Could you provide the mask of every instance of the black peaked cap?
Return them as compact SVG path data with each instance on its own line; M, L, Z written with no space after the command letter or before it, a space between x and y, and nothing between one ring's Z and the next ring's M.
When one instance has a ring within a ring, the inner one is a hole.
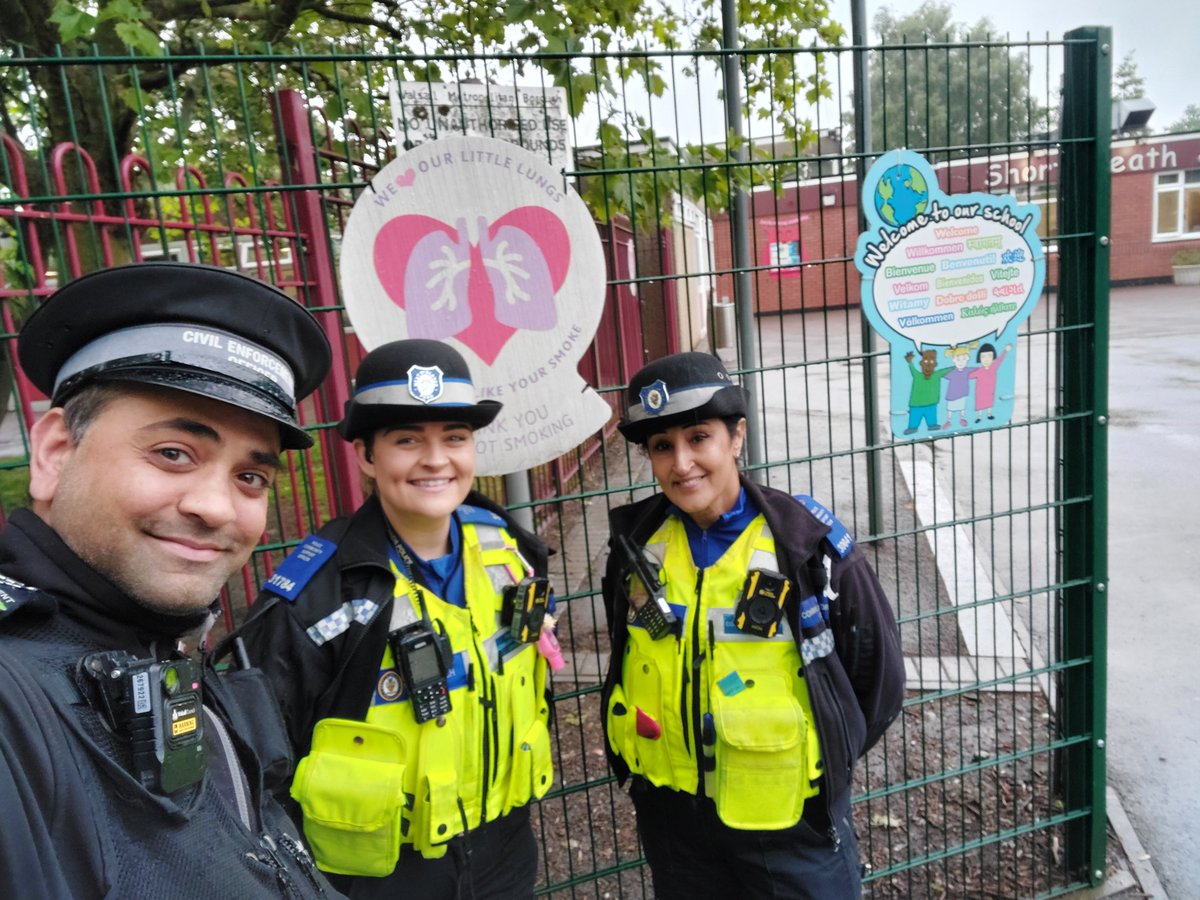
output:
M257 412L280 422L284 448L310 447L312 440L298 425L295 404L313 391L328 374L332 353L323 331L311 314L282 291L256 279L217 267L187 263L156 262L119 266L87 274L58 289L28 319L17 338L20 364L32 382L59 406L88 384L103 381L133 381L157 384L213 398ZM60 379L65 363L70 371Z

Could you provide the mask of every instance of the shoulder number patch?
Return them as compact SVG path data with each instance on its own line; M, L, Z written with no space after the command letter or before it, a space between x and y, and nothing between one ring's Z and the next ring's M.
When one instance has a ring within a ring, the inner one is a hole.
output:
M806 495L795 495L795 499L799 502L819 521L831 529L825 539L840 558L845 558L853 548L854 542L848 530L828 509L812 498Z
M306 538L280 565L272 576L264 583L263 588L293 602L299 594L320 568L331 559L337 548L336 543L314 535Z

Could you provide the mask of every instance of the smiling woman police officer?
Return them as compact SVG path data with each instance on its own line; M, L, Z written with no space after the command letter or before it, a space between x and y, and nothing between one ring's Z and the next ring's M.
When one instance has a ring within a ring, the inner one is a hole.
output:
M339 431L354 447L372 494L353 516L330 523L288 558L266 585L242 634L252 659L267 671L281 703L300 765L290 792L302 808L304 826L318 862L327 872L353 876L345 887L352 897L531 898L536 874L536 847L526 804L547 791L552 778L548 730L547 661L537 647L548 594L546 546L472 488L476 458L474 430L491 423L501 406L495 401L478 401L466 362L453 348L432 340L404 340L383 345L364 357Z
M718 358L702 353L680 353L652 362L635 375L628 389L626 414L618 426L627 440L644 448L662 493L610 512L610 558L602 585L613 648L602 700L610 762L623 782L630 774L639 830L658 898L802 898L833 900L860 896L859 862L849 808L853 762L877 740L899 711L904 681L896 624L877 579L841 524L815 501L763 487L740 476L737 463L746 435L746 393L732 383Z
M175 651L176 641L205 628L222 585L245 564L266 526L268 495L278 469L280 450L312 444L296 420L296 402L315 388L329 367L330 349L317 322L293 300L265 283L219 269L182 264L142 264L93 272L62 287L29 318L17 340L22 369L53 403L30 431L30 510L14 510L0 539L0 868L0 896L28 898L172 897L227 899L330 894L283 810L260 786L285 737L271 734L262 709L244 707L234 689L253 685L253 672L222 679ZM248 369L235 343L269 365Z

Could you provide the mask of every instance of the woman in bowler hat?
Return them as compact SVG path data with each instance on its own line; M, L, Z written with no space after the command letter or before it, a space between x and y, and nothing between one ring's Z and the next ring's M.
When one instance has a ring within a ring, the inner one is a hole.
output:
M739 474L738 460L746 437L746 391L733 383L717 357L692 351L658 359L635 374L628 388L619 430L648 457L661 493L610 512L610 554L602 587L613 649L601 701L609 761L622 782L628 781L657 898L849 898L860 896L860 862L849 808L853 763L876 742L901 708L904 674L894 615L874 573L844 526L817 501L759 485Z
M353 516L335 520L302 543L267 582L241 635L251 659L265 670L279 699L298 764L291 788L317 863L352 897L511 898L532 897L538 857L527 806L552 783L546 686L552 632L542 629L549 598L546 546L473 488L476 456L475 430L490 424L501 408L496 401L478 400L470 372L459 352L436 340L400 340L376 348L363 359L338 432L354 447L370 496Z

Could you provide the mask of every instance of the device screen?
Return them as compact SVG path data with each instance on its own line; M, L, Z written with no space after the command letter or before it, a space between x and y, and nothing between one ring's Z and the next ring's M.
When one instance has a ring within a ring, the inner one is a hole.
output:
M408 656L408 660L412 678L415 684L419 685L439 678L442 674L440 669L436 644L431 641L423 645L411 647Z

